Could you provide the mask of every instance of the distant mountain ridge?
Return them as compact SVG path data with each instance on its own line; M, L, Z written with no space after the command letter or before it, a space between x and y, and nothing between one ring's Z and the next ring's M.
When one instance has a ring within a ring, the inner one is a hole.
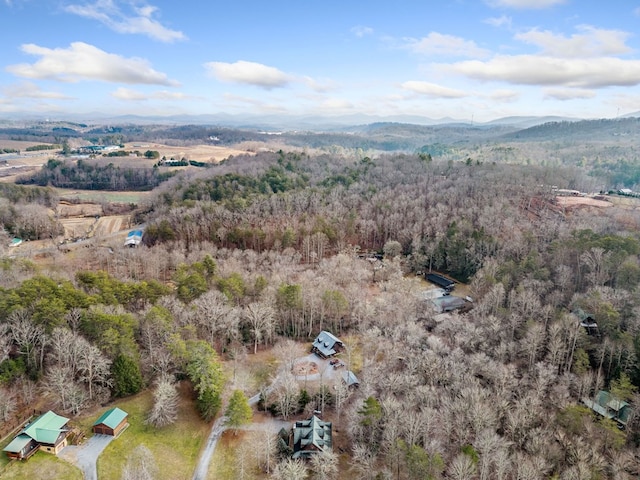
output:
M356 126L384 123L393 123L429 126L454 125L475 127L482 126L506 125L521 128L526 128L554 121L578 121L582 119L554 116L513 116L496 119L486 122L477 122L446 117L438 119L416 115L393 115L387 116L359 114L338 116L288 115L248 115L222 113L193 115L171 115L167 116L151 115L122 115L112 116L99 112L83 114L67 114L53 113L49 114L15 113L8 117L0 117L0 125L13 121L22 122L70 122L96 124L134 124L147 125L152 124L175 125L212 125L255 130L278 131L336 131Z

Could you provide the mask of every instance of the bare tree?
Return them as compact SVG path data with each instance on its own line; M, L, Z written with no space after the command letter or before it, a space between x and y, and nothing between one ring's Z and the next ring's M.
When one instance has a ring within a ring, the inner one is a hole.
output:
M23 309L20 309L13 312L9 317L9 322L13 341L18 345L21 354L25 355L28 365L39 370L42 368L44 354L47 338L44 328L42 326L34 324L31 320L29 312Z
M270 430L266 429L262 431L260 438L261 444L261 448L255 450L255 454L259 463L267 474L271 473L272 468L278 449L277 444L278 440L278 436L273 434Z
M275 332L275 311L271 305L264 303L258 303L254 302L246 306L243 312L243 317L249 325L251 334L254 340L254 354L256 354L258 345L262 341L270 342Z
M476 472L476 467L472 459L467 455L463 453L459 453L453 460L449 468L449 478L456 480L468 480L473 478Z
M355 444L353 448L353 452L351 460L351 465L356 474L356 478L360 480L370 480L376 478L376 471L375 467L376 463L376 455L368 448L362 444Z
M173 423L177 420L178 394L174 384L166 377L160 379L154 393L154 404L146 422L156 427L162 427Z
M12 339L9 325L3 322L0 326L0 364L9 357L10 350L12 343Z
M122 480L153 480L157 478L158 472L157 463L151 451L145 445L139 445L133 449L122 472Z
M238 319L237 312L232 307L227 304L228 300L223 293L212 290L205 293L195 300L191 304L194 309L193 314L195 315L198 325L202 328L203 332L211 346L220 350L226 342L238 336Z
M13 412L15 411L17 404L14 392L5 387L0 387L0 419L2 422L6 422L10 419Z
M78 367L79 379L87 384L89 391L89 399L92 400L94 391L96 385L107 386L111 386L110 373L110 368L111 361L104 356L97 347L87 344L83 349L80 355L79 363Z
M276 404L280 413L285 420L289 418L296 410L297 406L299 391L298 383L292 373L288 372L284 372L279 379L278 385L275 390Z
M313 478L319 480L335 480L338 475L338 458L337 454L330 450L326 449L312 456L310 462L313 473Z
M308 476L308 471L306 466L302 461L289 458L287 458L276 465L271 475L274 480L305 480Z

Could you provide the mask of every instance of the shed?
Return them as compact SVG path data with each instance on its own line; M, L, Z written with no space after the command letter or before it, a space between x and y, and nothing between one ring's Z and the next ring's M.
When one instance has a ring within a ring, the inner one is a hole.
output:
M128 414L124 411L116 407L114 407L104 412L93 425L93 432L96 434L100 434L116 436L128 426Z
M323 358L327 358L336 354L344 348L344 344L339 339L329 332L325 331L321 331L314 341L311 350Z
M359 387L360 382L359 381L355 374L351 371L345 371L342 375L342 380L344 384L348 387L355 387L353 388Z

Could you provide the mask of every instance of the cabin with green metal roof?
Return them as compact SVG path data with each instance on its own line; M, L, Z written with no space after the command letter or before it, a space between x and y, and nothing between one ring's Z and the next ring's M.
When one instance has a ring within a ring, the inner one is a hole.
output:
M582 402L594 411L605 418L616 421L621 427L625 427L631 413L631 405L627 402L617 398L609 392L600 390L594 399L588 398L583 398Z
M293 453L292 458L297 459L308 459L313 455L326 450L331 450L332 446L332 423L323 421L315 415L309 419L295 422L292 431L292 445Z
M38 450L42 450L49 453L56 454L67 445L67 436L69 432L67 425L69 419L58 415L52 411L48 411L26 425L14 439L3 449L9 458L22 460L28 458Z
M104 412L93 425L93 431L95 434L99 434L115 436L119 435L128 425L128 414L117 407L114 407Z

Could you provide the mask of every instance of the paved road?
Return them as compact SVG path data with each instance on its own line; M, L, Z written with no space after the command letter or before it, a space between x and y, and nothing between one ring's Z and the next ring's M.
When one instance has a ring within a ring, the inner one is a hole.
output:
M113 440L114 436L104 435L94 435L81 445L71 445L66 447L59 453L59 457L79 467L82 471L85 480L97 480L97 460L100 454L109 443Z
M206 480L210 462L216 447L218 441L223 432L227 430L227 426L225 424L227 420L227 416L222 416L216 420L213 425L205 447L200 457L198 464L194 473L193 480Z

